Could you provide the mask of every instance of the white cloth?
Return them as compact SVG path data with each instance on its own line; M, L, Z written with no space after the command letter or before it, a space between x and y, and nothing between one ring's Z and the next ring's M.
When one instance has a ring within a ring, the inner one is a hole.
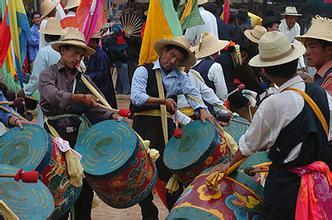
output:
M206 10L202 7L199 7L199 11L204 23L203 25L199 25L191 27L186 30L185 35L186 39L193 45L197 45L199 43L200 37L203 32L209 32L216 36L218 39L218 29L216 17L210 12Z
M45 37L43 33L40 33L39 49L39 50L46 46L46 42L47 43L45 39ZM41 21L40 28L41 29L45 28L46 24L47 24L48 18L45 18Z
M301 95L294 91L285 91L281 93L279 92L289 87L297 88L305 92L305 84L300 76L295 76L282 85L275 94L267 98L262 102L254 116L252 123L244 135L239 139L239 149L243 155L248 156L255 152L266 148L268 149L273 146L279 135L280 131L296 118L302 110L305 102ZM294 147L284 161L284 163L290 162L298 157L303 143L298 144L300 145ZM331 138L332 116L332 96L327 95L329 104L330 114L330 119L329 124L330 126L329 135Z

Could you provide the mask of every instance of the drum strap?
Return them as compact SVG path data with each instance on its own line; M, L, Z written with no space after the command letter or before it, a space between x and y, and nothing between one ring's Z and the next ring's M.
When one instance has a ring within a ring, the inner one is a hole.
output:
M161 120L162 128L164 138L165 146L168 142L168 128L167 117L167 113L166 106L164 105L160 105L161 116ZM159 98L164 99L165 99L164 87L163 86L160 70L156 70L155 72L156 76L157 86L158 88Z

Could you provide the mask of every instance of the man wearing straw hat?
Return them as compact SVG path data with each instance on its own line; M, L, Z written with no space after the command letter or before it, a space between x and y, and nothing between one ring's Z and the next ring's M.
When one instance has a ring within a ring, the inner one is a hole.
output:
M206 120L215 120L211 114L207 112L206 108L197 89L192 86L186 76L177 69L179 67L185 67L190 68L196 61L195 57L189 49L189 43L182 35L171 39L162 39L157 42L154 47L159 57L155 62L138 67L134 73L131 92L131 107L134 116L133 121L133 128L143 139L151 141L150 146L152 148L158 149L161 155L156 162L159 178L163 181L167 182L173 175L163 162L163 154L165 145L172 134L175 127L171 115L175 113L177 106L177 95L184 94L187 98L189 103L200 117L203 122ZM158 219L158 209L153 203L153 197L151 193L140 203L143 219ZM176 192L173 195L167 192L166 197L167 207L170 211L181 192Z
M317 71L314 77L314 83L320 86L326 90L332 96L332 19L324 18L318 16L312 19L312 24L307 33L303 35L295 38L305 44L306 52L307 62L310 67L315 67Z
M303 79L296 74L298 58L304 54L305 49L301 44L291 45L285 35L279 32L268 32L259 40L259 54L250 60L249 65L256 67L263 68L266 73L279 88L277 92L263 101L255 115L251 124L246 133L240 138L239 149L232 161L232 165L257 151L268 149L268 156L272 162L265 184L263 205L261 214L264 219L308 219L313 219L312 214L314 212L323 219L331 219L331 189L325 176L332 164L331 149L327 146L330 139L331 111L332 98L322 89L316 85L304 83ZM320 194L306 182L306 178L313 178L311 174L319 176L313 184L323 190ZM326 202L328 210L321 206L322 199Z
M70 27L78 27L78 22L76 18L76 13L77 9L80 4L80 0L68 0L66 6L63 8L68 11L68 12L64 18L62 19L61 20L61 25L63 28Z
M207 86L213 89L219 99L224 100L227 98L228 93L223 71L222 66L214 60L219 56L220 51L226 47L229 43L229 41L220 40L211 33L205 32L201 35L201 39L195 54L196 58L199 59L193 68L194 70L198 71L204 80Z
M71 147L75 146L76 140L80 127L86 125L83 115L88 119L90 123L94 124L102 120L111 119L115 116L112 111L99 107L97 101L99 101L95 96L91 94L91 87L87 85L86 80L95 88L96 87L90 78L82 74L77 68L84 56L90 56L94 54L95 50L87 46L84 35L80 31L73 29L69 29L66 34L62 35L59 41L52 44L52 48L60 53L61 57L57 63L52 65L41 72L39 82L39 90L41 95L40 104L45 116L46 129L52 132L53 128L56 130L60 137L68 141ZM90 219L92 201L93 197L93 193L92 189L84 179L81 194L74 206L75 210L75 219ZM67 215L62 218L66 219Z
M51 2L47 0L44 0L41 4L40 6L42 15L41 16L42 22L41 20L40 29L45 28L48 18L57 16L56 15L56 8L58 3L54 2ZM45 39L44 34L40 33L39 49L43 48L46 44L46 43Z

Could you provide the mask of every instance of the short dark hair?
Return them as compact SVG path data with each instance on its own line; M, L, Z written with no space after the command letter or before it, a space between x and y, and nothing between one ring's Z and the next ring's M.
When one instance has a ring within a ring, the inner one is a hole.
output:
M45 38L46 42L52 42L56 41L60 39L61 35L53 35L45 34Z
M297 59L290 62L283 64L275 66L268 67L264 67L265 70L268 75L272 75L283 78L288 78L293 76L296 74L298 62L298 59Z
M184 57L187 57L189 55L187 51L183 48L175 45L166 45L165 47L167 51L172 50L170 49L175 49L179 51Z
M324 48L332 46L332 42L330 42L323 40L318 39L319 42L322 46Z
M37 11L34 11L31 15L31 19L34 19L34 16L37 14L41 16L41 13Z

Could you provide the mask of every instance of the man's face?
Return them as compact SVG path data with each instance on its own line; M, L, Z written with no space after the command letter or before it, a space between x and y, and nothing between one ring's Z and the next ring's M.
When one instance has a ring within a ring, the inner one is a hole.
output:
M63 65L70 69L73 69L79 65L82 58L83 58L84 54L84 49L77 47L73 47L75 46L67 48L63 47L61 49L61 58Z
M160 64L163 70L170 71L176 67L180 66L179 65L185 58L183 54L181 52L174 48L167 50L166 46L162 51L162 53L159 60L160 62Z
M90 40L90 42L88 46L94 49L96 49L99 43L99 39L93 38Z
M277 23L273 23L271 27L267 27L269 28L267 29L269 32L272 31L279 31L277 32L281 31L279 29L279 24Z
M309 66L319 68L327 61L332 58L332 47L326 47L324 48L321 43L317 40L313 39L306 39L304 44L306 48L306 53L307 61Z
M40 25L41 21L41 15L39 14L34 14L33 19L32 17L32 22L37 25Z
M285 16L286 23L290 30L293 26L294 27L295 24L297 20L297 17L295 16Z

